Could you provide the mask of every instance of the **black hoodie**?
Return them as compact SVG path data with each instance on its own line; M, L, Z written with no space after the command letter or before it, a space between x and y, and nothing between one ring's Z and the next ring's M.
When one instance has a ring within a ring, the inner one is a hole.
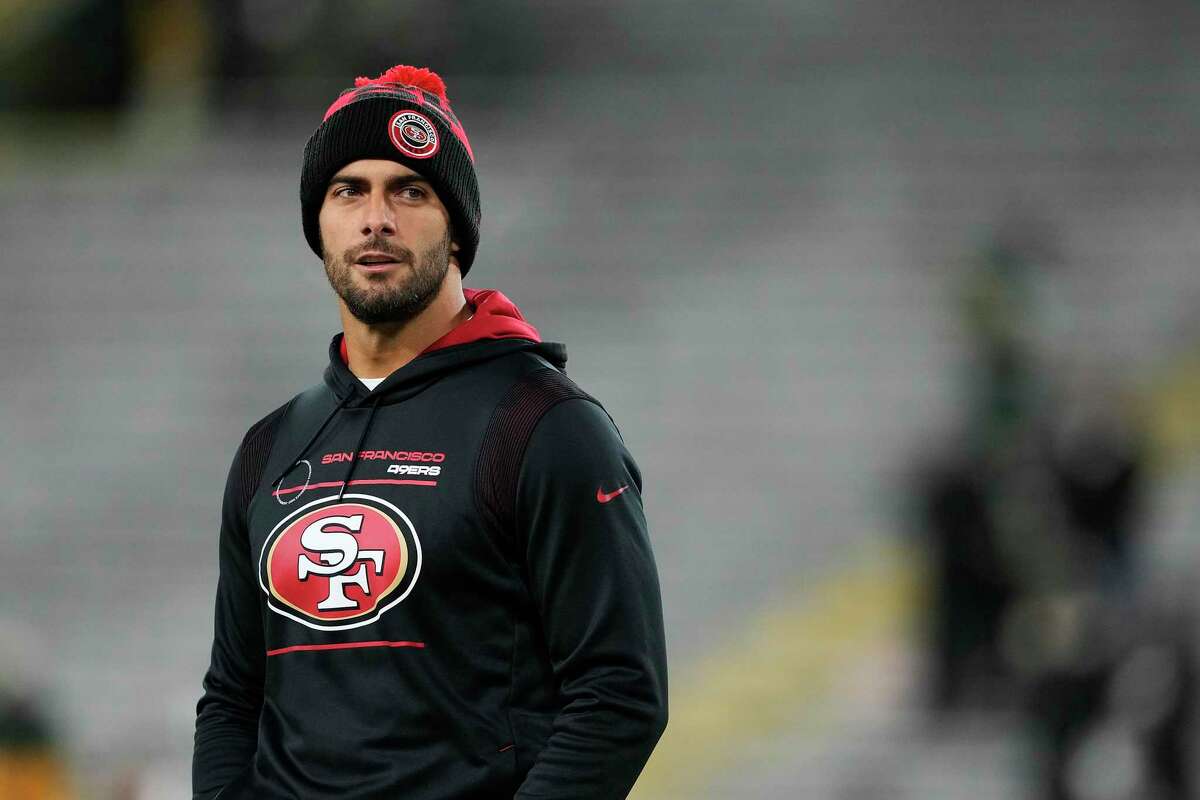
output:
M642 508L640 472L603 407L564 376L565 348L544 342L502 293L467 291L476 315L370 391L348 370L341 333L334 337L323 383L303 392L250 428L232 462L222 509L214 641L196 723L192 786L195 798L405 798L411 800L626 797L666 723L666 669L659 587Z

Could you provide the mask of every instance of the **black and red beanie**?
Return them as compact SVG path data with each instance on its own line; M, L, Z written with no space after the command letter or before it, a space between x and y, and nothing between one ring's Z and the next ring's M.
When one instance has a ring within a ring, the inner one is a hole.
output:
M451 109L443 79L428 69L398 65L371 79L361 77L332 104L305 146L300 189L303 230L309 245L319 257L323 257L318 217L330 179L346 164L362 159L392 160L405 165L429 181L450 214L461 272L465 275L472 264L478 244L481 215L479 193L472 152L466 133Z

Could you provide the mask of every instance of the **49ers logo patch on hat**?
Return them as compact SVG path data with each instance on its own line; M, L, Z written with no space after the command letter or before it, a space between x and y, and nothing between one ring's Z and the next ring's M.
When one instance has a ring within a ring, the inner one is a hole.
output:
M439 140L437 130L429 119L420 113L409 110L396 112L390 119L388 131L390 140L397 149L411 157L421 159L429 158L435 155L439 148Z
M266 539L260 558L258 578L271 610L313 629L340 630L372 624L409 594L416 583L421 567L421 547L413 524L397 507L371 495L345 494L340 502L335 495L308 503L278 523Z

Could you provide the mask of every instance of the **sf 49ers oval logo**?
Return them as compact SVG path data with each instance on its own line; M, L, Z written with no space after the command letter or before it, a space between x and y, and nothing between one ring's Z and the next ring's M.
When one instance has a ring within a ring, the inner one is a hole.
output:
M424 115L414 111L399 111L390 118L388 131L390 140L397 149L409 156L420 159L429 158L436 154L439 147L438 133L432 122Z
M310 502L279 522L266 539L259 561L259 581L272 611L314 629L341 630L372 624L409 594L416 583L421 567L421 545L411 521L400 509L374 496L348 493L340 501L334 496Z

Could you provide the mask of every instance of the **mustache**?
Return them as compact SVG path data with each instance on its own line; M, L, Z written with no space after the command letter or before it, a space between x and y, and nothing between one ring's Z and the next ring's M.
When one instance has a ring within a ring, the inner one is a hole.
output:
M397 262L408 263L413 263L414 256L411 250L402 246L399 246L380 238L374 238L358 246L344 251L344 263L348 264L356 262L363 253L370 251L382 253L392 258Z

